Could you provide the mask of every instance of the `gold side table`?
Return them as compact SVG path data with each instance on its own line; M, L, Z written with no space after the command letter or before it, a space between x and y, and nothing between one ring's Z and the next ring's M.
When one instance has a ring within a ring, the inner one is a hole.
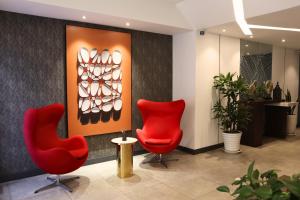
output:
M129 177L133 175L133 146L136 141L137 143L137 138L127 137L126 141L122 141L122 137L118 137L120 138L115 138L110 141L115 144L116 144L117 161L118 165L117 170L117 174L120 178L124 178Z

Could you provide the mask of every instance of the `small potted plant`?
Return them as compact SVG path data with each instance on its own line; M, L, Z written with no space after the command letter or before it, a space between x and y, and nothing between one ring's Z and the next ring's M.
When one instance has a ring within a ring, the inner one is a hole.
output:
M237 187L231 194L229 187L224 185L217 188L218 191L228 193L235 199L240 200L300 200L300 175L286 176L286 175L279 177L276 170L269 170L261 174L258 169L254 169L254 160L249 166L246 174L241 177L234 180L232 184L233 186Z
M238 153L240 150L240 143L242 132L239 130L245 128L250 119L250 115L249 113L248 106L240 101L239 97L247 94L248 90L248 86L242 77L238 76L234 73L229 73L225 75L223 74L214 77L214 83L213 87L218 91L219 91L220 97L214 106L213 110L215 117L218 121L223 131L223 135L225 152L232 153Z
M296 130L297 126L297 114L296 116L295 111L296 105L292 105L294 106L289 107L287 118L287 133L290 135L295 135Z

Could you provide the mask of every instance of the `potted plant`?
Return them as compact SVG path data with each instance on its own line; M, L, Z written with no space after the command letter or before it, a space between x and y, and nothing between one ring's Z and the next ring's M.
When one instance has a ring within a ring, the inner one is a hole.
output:
M290 106L288 111L287 120L287 133L290 135L295 135L295 133L297 126L297 114L296 116L295 111L296 105L292 105L294 106Z
M221 186L217 188L218 191L228 193L235 199L242 200L300 200L300 174L291 176L283 176L279 177L276 170L269 170L261 174L258 169L254 169L254 160L248 167L247 174L239 178L235 179L232 185L237 187L231 194L228 186Z
M216 103L213 108L214 116L218 121L220 126L223 131L224 147L226 152L231 153L238 153L240 150L240 142L242 133L240 129L245 128L250 119L248 108L246 104L240 102L239 97L247 94L248 90L248 86L242 77L238 76L234 73L229 73L225 75L221 74L214 77L214 82L213 87L219 91L220 95L219 99Z

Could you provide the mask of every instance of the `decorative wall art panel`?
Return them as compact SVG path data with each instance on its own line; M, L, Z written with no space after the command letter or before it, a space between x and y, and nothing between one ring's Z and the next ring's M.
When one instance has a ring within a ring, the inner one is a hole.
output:
M87 28L72 26L66 26L67 48L67 92L68 114L68 128L69 136L78 135L92 135L110 133L121 131L131 130L131 34L125 33Z

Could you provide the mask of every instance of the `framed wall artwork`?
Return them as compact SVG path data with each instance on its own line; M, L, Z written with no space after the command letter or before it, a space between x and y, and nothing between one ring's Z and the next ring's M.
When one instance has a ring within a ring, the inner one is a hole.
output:
M80 135L86 136L110 133L122 131L131 130L131 35L127 33L66 25L66 63L67 85L67 96L68 130L69 136Z

